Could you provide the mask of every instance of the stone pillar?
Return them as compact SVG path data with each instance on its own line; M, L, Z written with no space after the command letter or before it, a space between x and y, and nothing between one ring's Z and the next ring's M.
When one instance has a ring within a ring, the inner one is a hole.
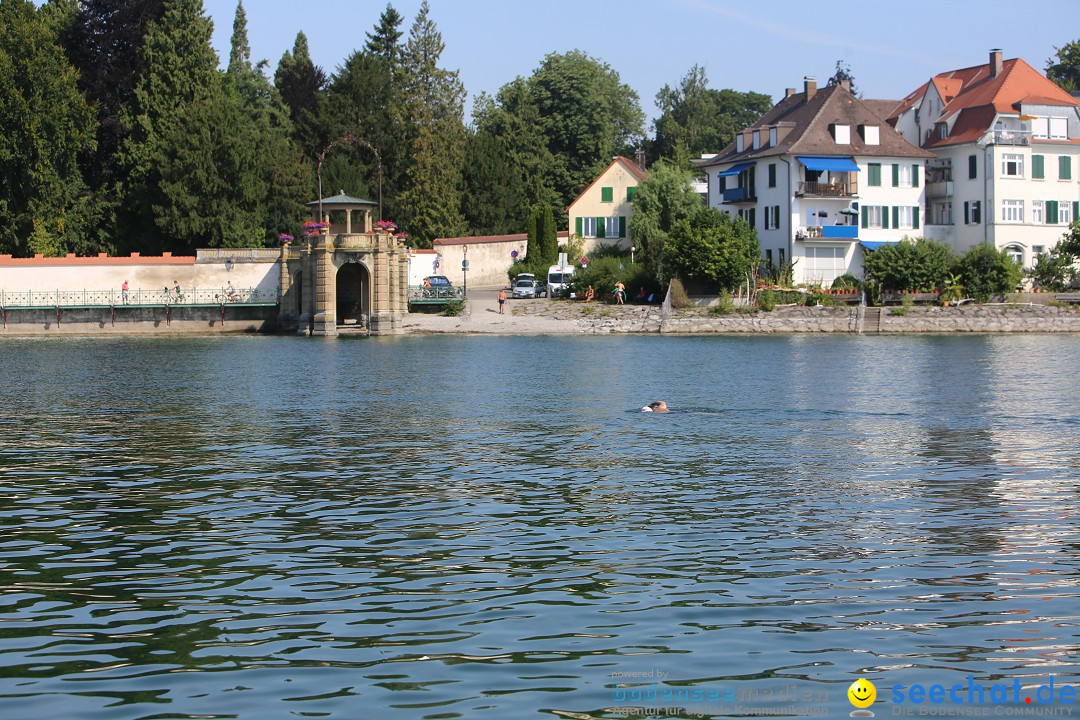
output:
M371 233L373 225L371 211L364 209L364 233Z
M316 336L336 336L336 273L333 264L334 243L331 235L324 234L317 237L313 253L314 279L314 324L312 334Z
M381 335L392 334L393 330L389 303L390 299L390 280L389 255L382 247L375 247L372 256L372 310L369 321L369 330L371 335Z
M315 277L313 256L310 244L304 246L300 253L301 291L301 310L298 320L297 334L306 335L310 332L314 311L314 289Z
M290 325L293 315L289 301L292 297L290 292L291 288L291 278L288 265L289 244L282 245L279 261L279 300L278 326L280 330Z
M351 235L352 231L352 212L353 212L351 208L346 208L346 233Z

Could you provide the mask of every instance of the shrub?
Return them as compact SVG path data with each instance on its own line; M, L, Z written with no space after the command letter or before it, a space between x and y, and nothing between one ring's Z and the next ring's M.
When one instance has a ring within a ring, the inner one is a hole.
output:
M956 262L954 271L960 276L962 285L970 296L979 302L987 302L992 297L1014 291L1021 281L1023 274L1022 268L1004 250L1000 251L987 244L980 244L971 248Z
M844 290L853 291L861 289L862 283L859 279L854 276L849 274L845 274L836 278L833 282L831 287L835 290Z
M731 314L734 310L734 303L732 297L726 293L722 293L719 297L717 303L709 308L708 311L710 315L721 316Z
M909 294L903 294L901 297L901 306L905 308L911 308L914 304L914 298Z
M762 309L766 311L772 311L777 304L775 294L772 290L762 290L757 293L756 298L756 304Z
M913 241L905 237L901 242L885 244L876 250L867 252L864 258L864 267L867 278L876 282L885 290L929 290L940 286L957 259L948 246L938 242L922 239Z
M1075 258L1069 254L1061 252L1056 248L1048 254L1044 253L1039 255L1033 268L1026 273L1032 278L1035 287L1039 289L1054 292L1062 292L1068 289L1077 276L1077 272L1073 265Z
M830 295L823 293L807 293L805 297L805 304L810 307L819 306L834 306L838 304L837 300Z
M465 301L463 300L453 299L448 301L444 309L442 315L450 317L456 317L461 315L464 309Z
M890 315L897 316L906 316L908 313L908 306L902 306L900 307L896 307L890 308Z

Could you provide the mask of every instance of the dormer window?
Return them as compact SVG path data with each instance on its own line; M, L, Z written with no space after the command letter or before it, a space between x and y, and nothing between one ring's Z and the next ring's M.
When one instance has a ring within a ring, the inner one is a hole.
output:
M761 139L759 130L755 130L753 133L753 149L760 149L761 145Z
M943 140L947 138L948 133L948 129L947 124L943 123L939 123L937 127L938 134L938 138Z
M744 151L745 147L744 139L744 135L741 133L736 136L736 151L740 153Z
M833 134L836 144L850 144L850 126L845 124L835 124L833 127Z
M880 145L880 128L876 125L862 125L860 127L864 143L867 145Z
M771 127L769 130L769 147L775 147L778 143L778 131L776 127Z

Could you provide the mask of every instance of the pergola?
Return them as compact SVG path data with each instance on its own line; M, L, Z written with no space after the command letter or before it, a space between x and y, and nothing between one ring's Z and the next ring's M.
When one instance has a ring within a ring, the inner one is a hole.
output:
M307 203L312 209L314 219L329 224L331 211L346 211L345 235L354 233L352 223L353 211L359 211L363 213L363 220L362 229L356 232L372 233L372 213L379 205L375 202L346 195L342 189L338 195ZM323 218L319 217L321 207Z

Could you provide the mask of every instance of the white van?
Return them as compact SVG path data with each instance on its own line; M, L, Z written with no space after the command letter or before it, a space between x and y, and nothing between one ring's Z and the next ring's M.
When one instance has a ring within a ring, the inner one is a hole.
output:
M564 296L567 292L568 284L574 273L574 266L567 264L555 265L550 267L548 272L547 287L548 296L552 298Z

